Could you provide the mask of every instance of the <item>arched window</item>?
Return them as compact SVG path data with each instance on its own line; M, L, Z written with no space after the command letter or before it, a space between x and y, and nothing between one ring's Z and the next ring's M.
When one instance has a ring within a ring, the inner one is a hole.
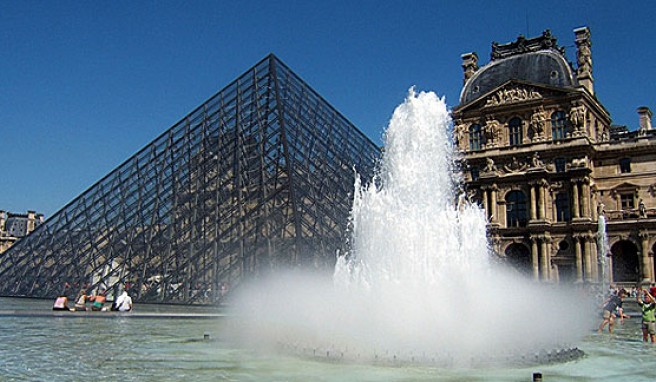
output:
M527 276L531 276L533 269L532 267L530 250L524 245L519 243L513 243L506 249L505 253L506 261L514 268L522 274Z
M636 282L640 280L640 262L638 252L638 248L631 242L627 240L623 240L616 243L611 247L612 265L612 270L613 280L617 282Z
M566 115L564 111L557 111L552 113L551 120L552 133L552 137L553 141L565 139L566 137L567 130Z
M557 213L556 220L559 222L566 222L571 220L570 209L569 196L566 192L561 192L556 194L556 198L555 202L556 206L556 215Z
M478 151L482 149L483 141L483 135L480 124L474 124L469 127L469 146L471 151Z
M506 219L508 227L522 227L527 225L527 206L525 193L516 190L509 192L506 196Z
M508 125L509 129L510 146L516 146L521 144L523 140L522 119L515 117L510 120Z

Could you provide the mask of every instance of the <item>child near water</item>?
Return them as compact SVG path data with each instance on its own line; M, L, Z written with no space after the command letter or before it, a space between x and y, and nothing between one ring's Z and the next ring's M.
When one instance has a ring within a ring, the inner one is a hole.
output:
M639 293L636 299L638 304L642 310L642 325L643 341L647 343L649 338L652 343L656 342L656 319L655 315L656 309L656 301L653 295L646 289Z

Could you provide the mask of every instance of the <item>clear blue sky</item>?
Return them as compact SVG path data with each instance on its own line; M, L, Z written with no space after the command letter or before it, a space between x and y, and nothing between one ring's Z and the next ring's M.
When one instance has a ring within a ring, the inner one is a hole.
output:
M652 20L656 6L652 2L551 1L282 1L20 1L0 0L0 139L2 171L0 178L0 209L16 212L35 210L50 216L267 54L273 52L374 141L381 143L381 135L395 106L401 102L410 86L444 95L450 107L457 105L462 82L461 53L477 51L481 64L488 63L491 41L511 42L520 34L536 36L549 27L572 62L575 54L573 29L585 25L591 29L596 95L611 113L614 123L637 127L636 107L644 105L656 110L656 28Z

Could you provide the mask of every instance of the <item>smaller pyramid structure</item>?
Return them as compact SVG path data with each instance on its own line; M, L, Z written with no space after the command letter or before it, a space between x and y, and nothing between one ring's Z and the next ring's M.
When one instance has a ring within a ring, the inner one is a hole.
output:
M81 287L93 292L105 288L111 295L126 287L136 302L217 304L244 280L278 269L292 267L333 268L336 252L343 246L351 204L355 170L370 180L381 150L275 56L270 54L100 180L0 256L0 295L53 298L63 292L73 296Z

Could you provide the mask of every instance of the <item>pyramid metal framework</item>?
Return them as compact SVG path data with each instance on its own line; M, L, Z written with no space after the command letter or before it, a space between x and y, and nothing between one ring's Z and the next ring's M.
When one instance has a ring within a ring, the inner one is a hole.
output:
M277 58L269 55L68 204L0 257L0 296L54 297L67 288L70 296L85 286L89 292L106 288L110 295L125 286L136 301L157 303L216 304L243 281L280 268L293 267L329 268L333 266L336 252L344 243L354 181L354 170L370 179L381 150Z

